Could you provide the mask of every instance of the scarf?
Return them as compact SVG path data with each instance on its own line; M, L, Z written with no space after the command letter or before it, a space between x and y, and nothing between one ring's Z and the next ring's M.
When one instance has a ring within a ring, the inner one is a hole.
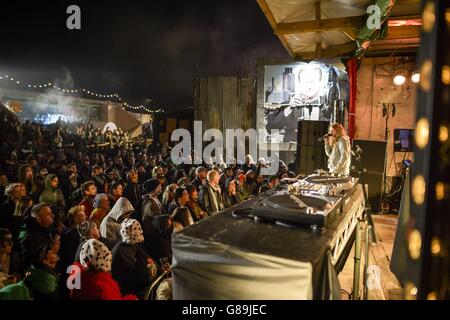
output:
M144 242L144 240L143 231L141 226L137 220L128 218L122 222L120 231L122 238L122 242L133 245L138 244Z
M90 239L85 242L82 247L80 254L80 261L83 266L87 268L105 272L111 272L112 255L108 248L103 243L99 241L94 239Z

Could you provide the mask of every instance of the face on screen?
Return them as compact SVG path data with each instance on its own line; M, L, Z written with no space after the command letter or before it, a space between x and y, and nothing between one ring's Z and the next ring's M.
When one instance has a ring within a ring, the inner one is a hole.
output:
M300 69L298 76L299 80L299 91L303 99L308 100L313 100L319 98L319 94L321 89L322 73L321 69L316 66L306 66Z

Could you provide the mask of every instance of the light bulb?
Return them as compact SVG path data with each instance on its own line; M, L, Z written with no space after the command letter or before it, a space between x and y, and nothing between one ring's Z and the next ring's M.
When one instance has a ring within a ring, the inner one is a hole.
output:
M394 77L393 81L396 86L400 86L404 84L406 80L406 78L403 74L399 74Z
M411 77L411 81L416 84L419 83L420 79L420 73L418 72L414 72Z

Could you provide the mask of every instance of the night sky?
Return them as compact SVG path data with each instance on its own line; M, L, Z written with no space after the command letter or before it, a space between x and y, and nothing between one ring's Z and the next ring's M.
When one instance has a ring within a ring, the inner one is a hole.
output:
M152 99L154 106L163 106L170 110L192 106L192 81L194 77L243 74L253 72L256 58L287 57L287 54L255 0L197 0L175 1L160 0L136 1L59 1L31 3L14 1L6 7L3 1L0 23L0 31L2 42L0 52L0 74L7 72L14 74L19 80L31 82L57 81L106 93L119 92L130 104L141 104L147 99ZM66 28L67 8L72 3L81 7L81 30L70 31Z

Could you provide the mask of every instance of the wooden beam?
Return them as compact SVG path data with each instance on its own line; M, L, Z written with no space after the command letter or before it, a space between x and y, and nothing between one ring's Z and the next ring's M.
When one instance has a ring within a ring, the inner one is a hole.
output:
M352 42L352 43L345 44L340 46L331 47L326 49L322 49L321 52L321 58L335 57L349 53L355 50L356 50L356 43ZM319 58L316 53L317 52L296 52L294 56L298 59L311 60Z
M321 20L321 2L319 1L318 0L315 4L315 15L316 21L319 20Z
M349 28L357 28L363 25L364 21L362 16L354 16L356 17L336 18L332 18L328 19L307 21L287 23L282 23L278 24L275 30L278 35L291 34L305 33L310 32L318 32L332 30L339 30Z
M317 40L318 38L316 45L316 56L317 58L321 58L322 56L322 43L321 34L320 32L316 32ZM315 4L315 17L317 22L320 22L321 20L321 2L319 1L318 0Z
M257 0L257 2L260 7L271 25L276 34L277 27L277 23L270 9L265 0ZM289 44L284 35L278 34L277 35L278 37L287 51L291 57L294 57L294 53L292 49L289 45Z
M388 30L388 34L386 39L399 39L412 38L416 38L420 37L421 31L421 27L419 26L398 26L394 27L389 27Z

